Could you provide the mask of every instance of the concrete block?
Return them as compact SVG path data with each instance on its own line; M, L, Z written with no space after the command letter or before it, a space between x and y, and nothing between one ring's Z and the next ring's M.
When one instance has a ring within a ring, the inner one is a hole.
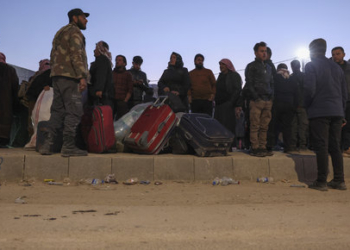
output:
M270 170L269 176L273 177L275 181L281 180L282 179L297 180L304 175L303 168L303 162L302 157L286 156L283 156L279 157L268 157L269 167L269 172Z
M112 158L112 173L114 173L118 181L123 181L136 176L139 180L147 180L154 181L154 155L139 155L121 154L117 154L117 156Z
M317 177L317 165L316 156L312 155L314 156L309 155L311 156L303 156L303 162L304 176L301 178L299 180L308 184L312 183Z
M194 167L195 179L196 181L201 180L212 180L216 177L225 177L223 176L232 177L233 175L233 160L231 156L228 156L224 157L194 157Z
M178 156L166 155L161 155L154 157L154 180L179 180L194 181L194 156L186 155L181 156L177 155Z
M344 157L343 159L344 173L344 177L346 178L350 178L350 158L348 158Z
M266 157L262 158L250 156L246 156L244 157L233 157L233 173L234 179L247 180L255 180L259 177L268 177L270 173L269 170L269 165L268 158Z
M104 179L107 175L111 173L111 157L104 157L104 155L94 154L89 154L89 157L69 157L69 178L72 180L79 180L89 178L93 178Z
M25 158L24 154L20 155L9 155L0 153L0 182L7 181L19 181L23 179L24 162L24 158Z
M60 153L49 156L43 156L39 154L34 154L32 155L26 155L25 157L24 178L27 180L33 178L39 181L43 181L45 179L53 179L57 181L61 181L68 176L68 158L61 157Z

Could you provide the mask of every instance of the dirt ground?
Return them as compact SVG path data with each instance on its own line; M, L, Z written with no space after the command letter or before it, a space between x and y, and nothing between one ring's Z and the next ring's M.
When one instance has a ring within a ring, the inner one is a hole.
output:
M25 186L25 183L2 183L0 190L0 249L174 249L325 249L350 249L350 205L349 191L330 190L323 192L300 187L291 187L292 184L302 184L297 182L268 184L251 182L243 182L239 185L213 186L209 183L182 183L169 181L159 185L139 185L128 186L121 184L85 185L71 183L60 186L54 186L43 183L34 183L30 186ZM18 197L22 197L23 204L14 202Z

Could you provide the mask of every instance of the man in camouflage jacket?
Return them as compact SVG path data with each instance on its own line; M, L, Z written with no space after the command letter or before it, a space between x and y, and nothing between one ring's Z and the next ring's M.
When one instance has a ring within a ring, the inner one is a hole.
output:
M39 152L43 155L48 155L52 154L51 147L53 145L57 130L63 127L63 145L61 151L62 157L75 156L86 156L87 152L76 147L75 142L76 128L80 121L83 113L82 96L81 92L86 89L87 85L88 69L86 52L85 47L85 38L80 30L86 30L87 18L90 13L85 13L80 9L73 9L68 12L69 24L61 28L56 34L52 43L51 60L51 75L53 83L54 97L51 109L51 116L48 125L45 143L40 147Z

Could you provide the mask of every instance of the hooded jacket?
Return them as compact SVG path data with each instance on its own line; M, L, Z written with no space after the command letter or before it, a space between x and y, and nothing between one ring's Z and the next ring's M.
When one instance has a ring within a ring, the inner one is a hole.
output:
M309 119L321 117L327 117L331 116L344 117L344 112L348 95L347 85L345 79L343 71L336 63L328 59L324 56L320 56L315 58L305 66L304 102L305 107L307 111Z
M158 94L160 95L164 95L164 88L168 87L171 91L175 91L179 92L179 95L181 99L184 103L185 99L187 99L187 93L191 86L189 74L187 68L183 67L182 57L178 54L174 52L172 53L176 55L176 61L175 65L171 65L169 64L168 68L164 71L158 83Z

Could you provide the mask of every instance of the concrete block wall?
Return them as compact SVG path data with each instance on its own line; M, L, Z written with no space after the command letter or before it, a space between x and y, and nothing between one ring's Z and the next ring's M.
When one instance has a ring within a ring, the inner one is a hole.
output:
M3 160L0 166L0 182L5 181L36 180L41 181L45 179L54 179L58 181L62 180L67 177L74 181L78 181L82 179L93 178L103 179L107 174L114 173L118 181L122 181L136 176L140 180L169 180L194 181L210 181L216 177L220 177L227 176L235 179L255 181L257 177L272 176L276 180L287 179L294 180L298 180L306 183L311 182L316 178L317 168L315 154L301 155L287 155L277 151L274 156L261 158L254 157L242 152L236 152L224 157L198 157L190 155L174 155L170 154L158 155L141 155L128 153L106 154L90 154L86 157L73 157L65 158L57 154L49 156L42 156L36 152L32 152L16 149L0 149L0 156ZM345 177L350 178L350 158L344 158ZM331 161L330 162L330 174L329 178L332 178Z

